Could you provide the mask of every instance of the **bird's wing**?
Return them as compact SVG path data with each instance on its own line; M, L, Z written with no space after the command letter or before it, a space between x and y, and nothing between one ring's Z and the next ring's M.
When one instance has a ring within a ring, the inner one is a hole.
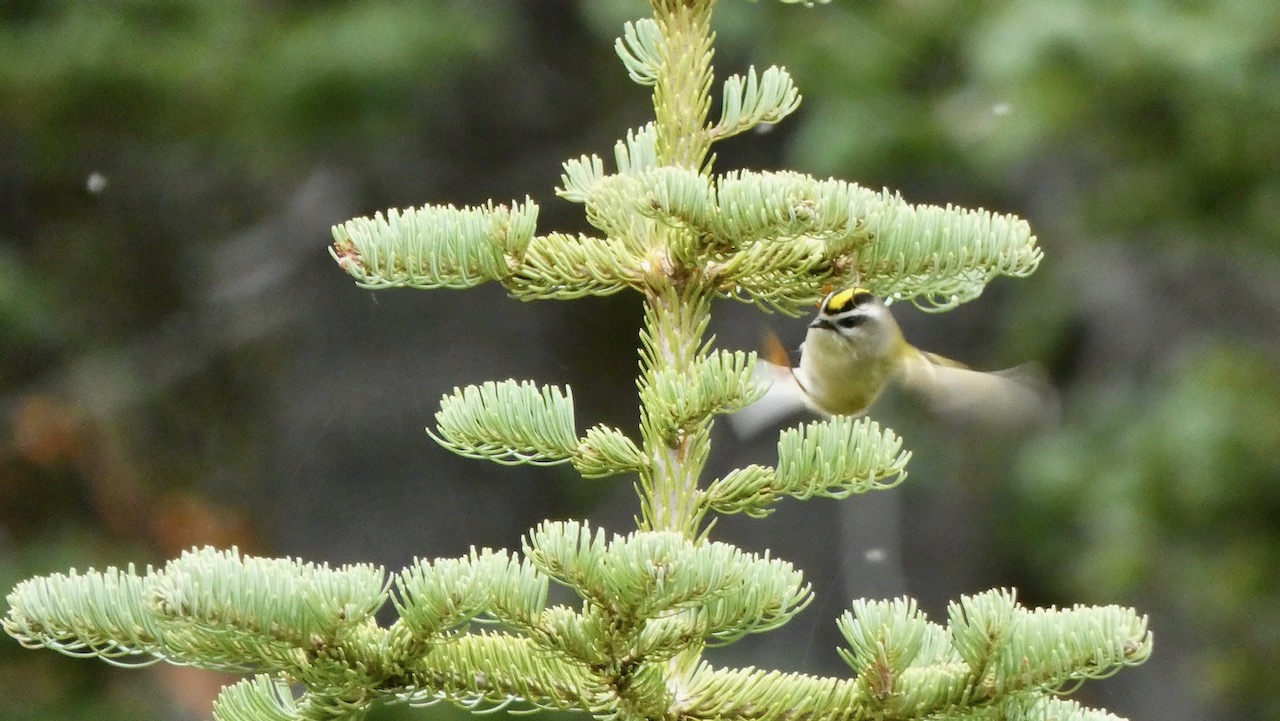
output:
M776 334L769 332L764 339L764 355L767 360L758 361L755 373L755 380L770 387L761 399L729 416L730 425L738 436L745 439L752 438L767 428L807 408L806 395L791 366L789 353Z
M760 400L728 416L732 428L739 437L746 439L757 435L764 430L807 408L806 397L790 368L779 367L761 360L756 367L756 379L769 384L768 390Z
M1058 414L1057 395L1042 368L1032 362L1002 371L986 372L972 370L959 363L931 353L919 352L917 356L908 360L901 377L902 385L924 402L932 413L956 421L990 428L1010 430L1039 427L1056 421Z

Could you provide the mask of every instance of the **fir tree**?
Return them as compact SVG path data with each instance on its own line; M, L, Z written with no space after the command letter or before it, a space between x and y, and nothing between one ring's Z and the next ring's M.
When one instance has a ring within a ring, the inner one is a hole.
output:
M775 467L751 465L703 482L713 420L761 397L754 354L715 349L705 337L713 300L724 297L794 314L818 301L824 287L859 284L881 295L941 310L976 297L993 277L1029 275L1042 258L1027 224L1016 217L979 210L909 204L893 193L787 172L712 173L713 143L791 114L801 99L787 72L778 66L725 79L719 118L711 122L713 0L652 0L653 18L627 24L615 47L631 79L653 90L654 120L616 143L612 173L596 155L565 162L560 197L582 204L597 235L537 234L537 206L529 201L461 208L430 205L351 220L334 228L333 258L363 287L463 288L498 281L518 300L565 299L638 290L646 307L640 340L639 423L633 433L599 424L579 433L570 390L510 380L457 389L442 400L431 436L456 454L508 464L570 464L585 477L634 477L640 504L636 531L613 535L582 522L544 522L530 532L519 551L476 549L463 558L422 560L394 574L363 563L339 568L209 549L193 550L159 568L72 572L28 579L11 592L4 629L24 645L130 665L162 661L252 674L224 690L213 709L217 720L357 718L378 702L571 709L618 719L1112 719L1059 697L1063 689L1144 661L1152 647L1145 617L1119 606L1028 610L1002 589L952 602L945 625L931 621L908 599L856 602L838 621L851 674L840 678L712 666L701 657L705 648L782 626L810 601L810 588L792 564L710 539L714 519L723 514L767 515L782 498L844 497L893 486L904 478L908 456L897 436L870 420L835 417L782 432ZM576 605L547 605L552 581L578 594ZM387 627L374 615L389 602L399 617Z

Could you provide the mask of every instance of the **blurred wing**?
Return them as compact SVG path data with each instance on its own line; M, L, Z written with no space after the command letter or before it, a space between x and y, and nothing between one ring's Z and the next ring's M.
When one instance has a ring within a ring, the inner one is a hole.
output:
M805 409L807 405L804 392L794 375L788 352L776 334L768 332L764 340L764 355L767 360L758 361L755 373L756 381L769 385L768 391L760 400L730 415L729 422L737 436L744 439L752 438L764 430Z
M903 385L926 403L931 412L953 421L1006 431L1035 428L1056 422L1059 412L1057 395L1042 368L1032 362L1009 369L993 372L979 372L935 354L920 352L918 357L907 363L902 378Z
M758 381L769 384L769 389L760 400L728 416L729 423L739 438L748 439L754 437L766 429L807 408L805 395L790 368L777 366L761 360L756 367L756 377Z

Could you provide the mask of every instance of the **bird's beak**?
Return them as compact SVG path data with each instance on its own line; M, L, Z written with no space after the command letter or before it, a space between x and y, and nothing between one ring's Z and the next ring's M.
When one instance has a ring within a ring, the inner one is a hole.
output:
M818 317L809 324L809 328L823 329L830 330L835 330L834 325L824 317Z

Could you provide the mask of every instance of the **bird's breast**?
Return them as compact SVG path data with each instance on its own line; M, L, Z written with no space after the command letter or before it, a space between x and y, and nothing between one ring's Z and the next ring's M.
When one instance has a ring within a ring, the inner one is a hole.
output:
M858 415L866 411L897 374L898 364L893 355L874 355L865 352L833 331L814 329L807 334L796 376L805 393L806 399L815 410L828 414Z

